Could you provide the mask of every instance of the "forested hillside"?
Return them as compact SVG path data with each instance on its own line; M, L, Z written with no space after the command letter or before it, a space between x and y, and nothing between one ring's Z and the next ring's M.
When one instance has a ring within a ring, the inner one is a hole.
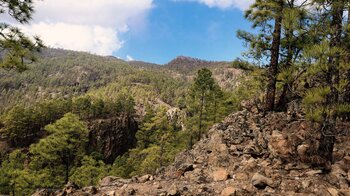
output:
M0 86L1 90L0 145L2 166L1 171L0 192L31 193L38 188L59 188L69 181L84 186L97 183L98 179L108 174L129 177L134 175L153 172L158 168L170 164L177 153L190 147L203 136L211 125L219 121L228 114L239 109L241 101L246 95L233 93L232 89L242 91L238 84L247 82L246 78L253 73L254 67L241 69L242 62L218 63L202 61L201 66L192 66L192 62L182 61L178 63L186 67L186 72L178 71L172 67L156 65L142 62L127 62L116 58L93 55L86 53L55 49L44 49L35 63L28 65L28 70L20 73L14 70L1 70ZM84 173L93 171L96 173L92 176L83 176ZM30 160L29 165L22 165ZM260 87L253 83L254 88ZM51 162L50 166L44 164Z
M201 67L196 67L191 61L177 62L182 66L187 66L186 70L174 71L174 67L168 65L164 67L149 63L133 61L129 62L110 57L105 57L79 52L70 51L58 49L45 49L40 55L37 62L29 65L29 69L23 73L19 73L15 71L0 70L0 112L4 112L6 108L9 108L18 103L29 105L39 100L45 100L55 98L70 98L74 96L86 94L89 90L95 90L101 87L110 88L121 88L124 86L139 88L136 86L150 87L155 94L160 95L161 99L172 106L176 106L176 98L180 96L178 91L184 90L199 69L206 67L212 70L217 80L221 80L220 84L226 81L221 87L231 88L237 84L240 76L244 73L234 68L240 68L240 63L221 63L201 61ZM231 66L233 70L226 70ZM175 97L174 93L178 93Z

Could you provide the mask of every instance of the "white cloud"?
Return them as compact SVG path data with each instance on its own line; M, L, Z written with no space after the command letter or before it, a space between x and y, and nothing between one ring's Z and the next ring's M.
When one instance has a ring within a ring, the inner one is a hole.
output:
M111 55L113 51L120 49L122 46L123 42L118 39L117 32L112 28L106 28L99 26L77 25L73 24L61 23L54 23L52 24L41 22L30 26L22 27L26 33L34 33L40 35L44 41L47 46L58 48L64 48L72 50L81 51L85 51L97 54L104 55Z
M126 57L127 62L128 61L134 61L135 60L132 56L128 55Z
M27 33L38 35L42 38L46 45L54 47L64 48L73 50L86 51L102 55L110 55L122 47L123 42L120 38L120 34L127 32L132 28L138 28L138 26L142 26L145 21L148 12L153 6L153 0L64 0L36 0L35 7L36 12L33 20L30 24L23 27Z
M189 1L201 3L206 5L210 7L217 7L221 9L236 8L241 10L245 10L249 8L249 6L255 2L255 0L174 0L177 1Z

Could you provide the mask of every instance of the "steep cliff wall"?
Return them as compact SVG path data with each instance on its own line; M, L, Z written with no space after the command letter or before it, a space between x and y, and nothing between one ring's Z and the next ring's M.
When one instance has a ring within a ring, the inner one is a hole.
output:
M123 115L114 118L94 120L89 123L89 128L90 132L89 137L89 143L88 150L91 152L95 152L100 153L103 157L104 161L111 164L117 156L124 154L129 149L135 146L136 142L135 135L138 129L138 125L136 121L132 118L127 115Z

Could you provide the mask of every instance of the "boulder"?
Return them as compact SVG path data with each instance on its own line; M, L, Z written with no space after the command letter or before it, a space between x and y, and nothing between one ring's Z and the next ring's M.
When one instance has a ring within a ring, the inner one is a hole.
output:
M291 146L290 143L281 132L275 130L272 133L269 145L269 148L273 155L276 157L289 158L293 151Z
M305 173L305 174L309 176L313 176L318 174L322 174L323 173L322 170L311 170Z
M82 189L82 191L87 193L90 194L95 194L99 191L98 190L95 186L88 186L90 187L86 187Z
M216 168L213 172L212 176L214 180L214 181L218 182L216 181L223 181L227 180L229 175L226 169L224 168Z
M327 189L328 191L331 195L332 196L339 196L339 191L334 188L331 188L331 187Z
M232 187L227 187L221 192L221 196L235 196L236 194L236 189Z
M194 170L194 166L191 164L184 164L180 166L175 173L175 176L178 177L184 176L183 175L187 172L192 171Z
M252 178L251 181L253 186L254 186L259 189L264 189L268 186L273 187L273 183L272 179L266 177L258 173L255 173Z
M172 185L168 191L167 194L169 196L176 196L181 195L178 189L175 185Z
M99 181L99 184L101 187L106 186L116 186L120 187L124 185L125 184L130 183L131 180L129 179L122 179L118 177L110 176L108 176L104 178Z
M350 196L350 189L348 188L346 189L341 189L340 192L343 196Z
M105 192L105 196L116 196L116 195L115 191L110 191L106 193Z
M144 183L148 181L153 179L153 176L148 174L142 176L138 178L137 177L137 181L141 183Z
M238 172L240 173L236 173L234 176L234 179L238 181L245 181L249 180L249 175L247 173L243 172Z
M99 185L102 186L106 186L110 185L110 184L120 178L112 176L108 176L106 177L105 177L99 181Z
M298 155L302 158L300 159L305 159L306 161L306 158L303 158L307 156L307 152L310 147L308 144L301 144L303 145L299 145L297 148Z
M302 187L305 189L309 187L310 187L311 183L311 181L309 180L303 180L302 183Z

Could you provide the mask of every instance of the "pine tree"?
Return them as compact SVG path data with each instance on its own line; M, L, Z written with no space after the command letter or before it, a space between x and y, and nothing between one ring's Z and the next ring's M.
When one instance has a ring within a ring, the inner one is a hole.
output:
M213 123L217 123L220 119L223 114L223 110L220 109L224 108L222 104L223 104L224 96L224 92L223 92L218 84L214 84L213 86L211 99L212 102L210 110L210 119Z
M269 55L269 62L267 74L267 78L268 82L266 91L265 104L265 111L273 111L275 108L275 103L276 89L277 77L279 70L279 63L281 43L282 31L283 13L285 6L285 0L256 0L255 2L246 13L246 18L253 22L253 27L255 28L260 27L260 34L256 36L247 32L239 31L238 36L246 41L250 44L251 51L254 57L259 58L263 58ZM270 31L274 33L270 34L266 35ZM275 23L272 27L271 23Z
M44 182L42 186L54 188L66 184L69 180L73 167L76 166L83 157L85 153L86 144L88 139L88 130L85 124L81 122L76 115L69 113L53 124L49 125L45 128L50 135L45 138L40 140L38 144L33 144L30 148L30 153L32 156L32 160L30 164L30 167L32 171L36 172L37 178L40 178Z
M323 33L321 36L321 42L309 47L305 52L305 57L309 59L310 64L307 68L307 74L309 86L303 98L303 102L306 109L308 118L320 124L320 145L317 153L323 160L321 166L325 169L329 169L329 165L333 160L332 156L336 133L336 123L338 118L345 112L349 112L350 108L348 104L340 102L340 98L346 93L346 88L348 81L348 77L344 74L349 68L349 64L343 60L347 55L342 46L343 33L343 17L346 1L344 0L337 0L332 2L324 1L315 1L315 5L321 7L318 17L322 18L323 28ZM325 7L329 7L331 9L326 9Z
M27 156L19 150L16 150L9 154L7 159L3 161L0 170L0 194L17 195L17 194L22 195L27 195L31 194L34 188L32 182L33 180L29 174L29 173L25 168L25 163Z
M93 158L94 157L88 156L84 156L82 160L82 165L76 169L74 171L70 179L73 182L79 186L79 187L90 186L96 185L100 179L107 175L108 171L108 167L104 164L104 162L100 160L98 161Z
M197 127L198 125L197 132L197 138L199 141L202 136L204 123L207 121L208 116L206 112L206 109L208 109L208 104L215 82L213 78L212 77L212 72L208 69L204 68L200 70L199 70L193 84L190 89L189 96L188 107L189 105L189 111L192 117L196 118L196 120L193 120L198 122Z
M275 108L275 99L276 89L277 77L279 66L279 58L281 38L282 26L283 15L284 1L282 0L278 0L276 3L276 11L274 16L274 20L275 24L274 29L272 41L271 52L271 57L269 66L267 91L265 101L265 111L273 111Z
M326 81L330 87L330 91L326 97L326 105L329 107L339 104L339 95L341 90L344 86L340 86L340 68L339 70L340 62L340 51L335 51L335 53L329 56L327 66L328 70L326 74ZM330 25L331 31L330 47L329 45L330 50L336 50L341 48L341 43L343 27L343 16L345 4L345 0L336 0L332 2L331 9L331 23ZM325 157L326 160L333 161L333 150L335 141L335 137L332 132L335 127L336 119L336 115L323 114L324 116L324 126L325 130L321 137L319 151L321 157ZM327 133L331 133L332 135L327 135Z
M287 104L292 101L300 98L297 92L297 90L300 84L299 80L301 79L306 70L303 65L305 60L302 57L302 53L305 47L313 43L313 41L318 35L314 33L314 29L310 27L314 23L310 23L311 17L308 13L308 0L301 3L299 1L291 0L286 1L286 6L283 12L283 18L282 27L283 27L281 43L279 74L277 80L277 88L281 93L277 93L278 97L275 108L278 111L287 111Z
M186 146L183 133L174 129L174 125L168 117L166 107L160 107L154 112L152 108L148 107L147 113L140 130L136 133L137 143L137 148L131 150L126 154L117 158L112 167L112 175L117 175L127 177L148 173L149 174L155 173L156 169L170 164L174 159L176 154L184 149Z
M345 30L344 43L344 49L347 53L348 54L344 56L344 63L346 64L350 64L350 6L348 5L347 11L348 13L347 18L347 22L345 26ZM343 97L343 101L346 103L350 104L350 69L349 69L345 72L347 79L348 83ZM350 112L346 115L349 120L350 118Z
M16 106L10 110L4 115L3 115L1 120L3 124L3 128L0 129L0 133L7 137L13 147L24 147L31 143L33 139L36 135L36 132L40 131L40 126L36 126L36 120L34 114L33 116L33 112L27 109L22 106Z
M207 129L211 125L218 121L222 117L223 113L223 108L224 94L212 76L212 72L206 68L202 68L204 69L199 70L195 79L192 85L189 90L187 98L187 111L188 115L186 128L190 131L190 147L193 142L194 137L198 140L200 140L203 134Z
M114 109L116 113L120 114L121 113L129 115L133 115L135 112L135 101L130 92L127 88L124 88L120 90L115 98L114 103L112 104Z
M264 111L285 110L288 102L290 101L294 83L301 75L304 71L299 69L296 65L296 61L299 60L303 49L309 38L309 33L307 28L309 19L306 13L307 1L298 4L298 2L293 0L257 0L246 13L246 18L253 23L253 27L259 30L257 35L242 31L238 31L238 37L244 40L249 47L249 51L245 54L249 57L253 57L260 64L267 64L266 77L267 82ZM282 82L282 92L278 93L280 82ZM282 72L284 77L279 76ZM279 99L275 98L280 94Z
M7 69L17 69L18 71L22 71L26 69L26 63L35 61L35 52L38 52L43 46L43 44L39 37L34 37L34 42L17 28L5 23L0 23L0 48L3 53L0 59L0 67ZM33 4L34 4L32 0L0 0L0 14L7 14L14 19L22 24L28 23L31 19L34 11Z
M75 99L73 99L72 110L72 112L78 115L79 115L80 118L90 118L90 117L92 113L91 98L90 96L87 96L83 97L79 97Z

